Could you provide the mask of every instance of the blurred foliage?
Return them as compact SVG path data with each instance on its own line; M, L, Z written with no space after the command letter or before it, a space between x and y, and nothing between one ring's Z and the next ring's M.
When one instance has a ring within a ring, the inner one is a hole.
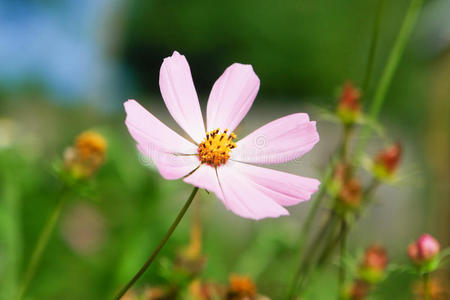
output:
M362 1L353 0L347 1L322 0L316 1L300 1L292 0L275 3L271 1L230 1L219 3L201 0L189 1L157 1L135 0L129 3L124 29L125 33L119 47L119 55L131 70L140 87L146 92L158 93L158 75L162 57L169 56L175 48L188 56L197 90L207 95L217 76L232 62L251 63L261 80L261 93L267 98L276 97L278 101L298 101L298 97L305 101L330 105L334 93L343 82L350 80L361 86L367 64L367 58L378 0ZM429 63L423 54L424 40L415 35L400 67L386 104L388 114L417 127L424 120L423 111L427 94ZM409 0L387 1L383 13L380 43L376 51L374 75L367 91L363 91L363 98L370 101L374 85L378 80L389 50L398 31Z

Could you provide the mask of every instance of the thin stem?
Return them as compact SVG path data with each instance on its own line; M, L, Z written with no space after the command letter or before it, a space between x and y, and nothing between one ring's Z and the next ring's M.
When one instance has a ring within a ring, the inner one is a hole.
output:
M322 247L322 242L325 241L328 243L330 238L333 236L336 226L338 219L336 213L332 212L326 225L320 232L316 237L315 243L312 243L313 247L311 247L309 252L304 261L304 266L300 269L306 271L301 278L298 287L299 293L301 293L304 286L306 282L309 278L311 274L313 274L316 269L317 265L317 255Z
M377 86L372 103L370 107L368 116L372 121L376 120L378 116L385 99L387 92L404 51L407 41L408 41L419 14L423 0L411 0L410 4L393 47L390 53L386 64L381 76L381 78ZM358 165L360 162L360 157L369 139L372 132L371 127L366 124L362 132L360 141L355 153L355 160Z
M186 212L191 204L199 188L195 186L191 193L186 202L178 214L176 218L165 235L156 248L144 264L136 274L120 291L113 299L119 300L133 285L145 272L150 265L169 239L184 216Z
M372 201L373 195L380 182L374 178L366 189L363 194L363 206L360 212L356 213L354 221L346 225L346 234L348 234L357 222L361 216L362 212L370 205ZM329 242L320 256L318 262L319 267L323 265L327 260L330 256L335 248L338 244L344 237L342 230L336 237Z
M381 28L382 13L384 5L385 0L379 0L376 14L375 19L375 23L370 44L369 52L367 65L364 77L363 82L362 88L364 93L366 94L368 90L372 74L373 67L375 59L375 51L378 45L380 26Z
M431 296L430 286L429 273L424 273L422 277L423 281L424 295L424 299L426 300L430 300L432 299Z
M287 296L286 299L290 299L293 297L295 290L296 285L301 274L305 267L306 266L307 266L309 261L314 253L315 252L309 251L305 254L305 258L300 260L300 262L296 271L294 277L288 290ZM330 216L319 231L314 240L312 244L317 245L322 237L326 232L328 228L330 225L331 220L331 216Z
M298 281L303 269L302 267L303 263L308 255L302 260L302 255L303 245L306 239L307 233L309 232L313 222L315 218L321 203L326 193L326 188L334 173L337 162L337 160L333 157L324 177L324 179L317 193L311 208L303 226L300 236L299 242L298 267L295 273L287 290L286 299L290 299L293 295ZM346 160L350 141L350 137L352 132L353 126L351 125L344 125L344 131L341 144L339 154L340 152L341 159ZM312 244L316 250L317 244L321 239L324 235L318 234L315 240L316 242Z
M341 149L341 160L345 163L349 162L348 161L348 156L350 145L350 140L353 130L353 125L351 124L345 124L344 127L343 139Z
M340 293L344 290L346 278L345 258L347 249L346 250L347 236L347 228L345 219L342 216L340 235L342 236L341 240L340 249L340 262L339 277L338 300L340 297Z
M47 246L50 238L54 230L56 224L58 220L63 206L67 198L67 188L64 188L61 196L46 222L43 229L40 234L36 245L32 253L31 258L27 266L25 273L24 280L19 291L18 297L17 299L21 300L25 295L30 284L33 278L40 261L43 253Z
M303 246L306 239L307 235L311 228L313 222L317 214L319 207L323 200L326 193L326 187L329 181L331 180L335 163L333 158L330 164L325 173L323 181L319 188L319 189L312 200L312 205L310 209L306 219L302 227L299 239L298 246L298 267L296 270L287 290L286 299L291 298L294 292L296 284L301 273L302 257L303 251Z

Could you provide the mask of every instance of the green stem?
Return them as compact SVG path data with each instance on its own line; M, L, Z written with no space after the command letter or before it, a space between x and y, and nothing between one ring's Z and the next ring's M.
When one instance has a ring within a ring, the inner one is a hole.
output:
M370 107L368 116L372 121L376 120L383 104L389 87L400 60L404 52L405 47L418 17L422 4L423 0L411 0L411 2L393 47L390 53L386 64L375 92L373 101ZM355 160L358 165L360 162L360 157L363 152L372 132L371 127L366 124L361 134L361 138L355 153Z
M298 267L291 281L286 294L286 299L290 299L293 295L295 291L296 286L300 276L303 270L302 266L305 259L302 260L302 255L303 245L310 230L319 208L326 193L326 188L334 173L337 160L333 157L330 164L326 171L323 181L317 193L313 203L306 220L302 228L299 241ZM341 159L346 160L351 135L353 127L352 125L344 125L344 131L340 148L340 155ZM316 242L312 244L316 250L317 243L321 240L323 236L319 234L316 238Z
M429 300L433 299L431 297L430 284L429 273L424 273L422 277L423 281L424 294L424 298L425 300Z
M53 232L59 218L62 208L64 205L67 198L67 188L64 188L61 196L52 212L39 236L37 243L32 253L31 258L26 269L25 273L24 280L19 291L18 297L17 299L21 300L25 295L30 284L35 274L37 268L42 257L42 255L48 244L50 238Z
M347 249L346 250L347 236L347 229L346 222L344 217L342 217L340 235L342 236L341 240L340 249L340 259L339 280L338 297L336 298L340 299L340 295L344 290L346 278L345 258Z
M312 199L312 205L310 209L306 219L302 227L297 248L298 248L298 264L297 262L298 267L296 270L287 290L286 299L290 299L294 293L296 284L301 273L302 258L303 250L304 243L319 209L320 205L322 202L326 193L326 187L329 181L331 180L334 168L335 162L333 158L328 166L323 177L323 181L320 186L319 189Z
M375 19L375 23L369 49L368 60L363 82L362 88L364 93L366 94L368 90L372 74L373 67L375 59L375 51L377 47L379 38L379 33L381 25L382 13L384 5L385 0L379 0L376 14Z
M313 242L309 252L305 257L304 264L300 269L300 271L304 271L303 276L302 276L298 285L298 289L299 293L302 293L306 282L309 278L311 274L315 272L317 265L317 255L322 247L322 243L324 240L327 244L332 236L333 236L336 226L338 219L336 213L332 212L329 217L328 221L316 237L315 241Z
M363 194L363 206L360 212L356 213L354 221L346 225L346 234L348 234L359 219L362 213L371 203L371 199L373 198L373 194L378 186L380 182L374 178L366 189ZM337 236L329 242L320 256L318 262L320 268L328 259L332 253L335 248L344 237L342 234L344 232L340 232Z
M10 176L0 174L1 187L0 192L0 234L2 258L1 268L8 276L0 276L0 286L2 287L0 290L0 299L14 299L16 295L19 286L18 281L20 261L22 254L22 236L20 226L21 222L20 207L21 203L20 190L20 185Z
M198 187L194 187L193 191L191 193L186 202L178 214L176 218L165 235L156 248L144 264L131 280L126 284L114 298L114 299L119 300L133 285L145 272L150 265L169 239L184 216L199 189Z
M341 159L345 165L348 161L348 156L350 145L350 140L353 130L353 125L351 124L344 124L344 128L343 139L341 149Z

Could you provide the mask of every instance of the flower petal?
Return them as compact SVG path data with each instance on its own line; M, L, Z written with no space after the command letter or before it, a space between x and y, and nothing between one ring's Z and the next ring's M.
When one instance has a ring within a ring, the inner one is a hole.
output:
M238 161L249 163L266 164L274 164L286 162L297 158L311 150L315 144L319 141L319 136L316 127L316 123L309 121L308 115L303 113L299 113L286 116L273 121L261 127L236 143L236 147L231 154L231 159Z
M171 57L165 58L160 70L160 78L159 83L162 96L169 111L175 120L191 137L195 141L199 143L205 138L205 128L199 103L188 63L184 56L175 51Z
M154 148L150 144L146 145L140 144L136 146L142 154L146 157L150 158L156 166L162 176L166 179L171 180L178 179L185 176L200 166L200 162L197 156L191 155L176 155L159 151Z
M218 168L218 173L220 185L222 189L224 197L223 201L226 207L238 215L245 218L249 218L257 220L269 217L275 218L284 215L290 215L287 210L272 199L271 195L262 190L244 174L240 173L238 169L234 168L232 164L227 164Z
M210 94L207 106L207 127L209 131L219 128L222 130L227 129L231 132L237 127L240 122L248 112L257 94L259 88L260 82L251 65L246 65L235 63L226 69L225 71L215 83Z
M279 204L283 206L291 206L310 199L311 195L317 191L320 183L317 179L300 176L267 168L264 168L237 162L230 161L226 163L228 165L238 172L243 175L254 184L257 189L264 193Z
M182 180L188 183L215 193L219 199L223 200L223 195L221 189L219 185L218 179L216 171L213 167L203 164L197 169L197 170Z
M192 154L196 153L197 150L195 145L182 137L169 128L134 100L128 100L124 105L127 115L125 122L130 133L137 143L137 144L141 144L147 147L149 145L156 150L163 152L175 153Z

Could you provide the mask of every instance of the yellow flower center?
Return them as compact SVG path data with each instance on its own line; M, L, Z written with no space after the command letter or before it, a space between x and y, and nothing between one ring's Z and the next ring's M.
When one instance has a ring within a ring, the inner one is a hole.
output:
M216 129L207 133L205 140L199 144L198 153L200 161L209 165L214 166L218 166L224 164L229 159L231 150L237 146L233 141L237 136L233 133L227 135L228 129L224 129L223 133L219 133L220 129Z

